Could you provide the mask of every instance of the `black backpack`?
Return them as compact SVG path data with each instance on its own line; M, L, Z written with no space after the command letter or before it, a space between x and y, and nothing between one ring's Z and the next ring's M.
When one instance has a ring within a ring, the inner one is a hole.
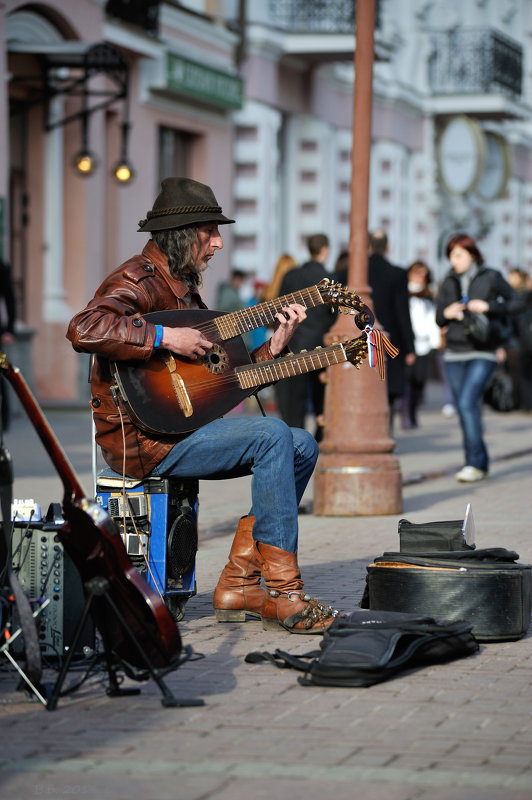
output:
M475 653L479 648L469 623L461 621L449 622L415 614L359 609L348 616L336 618L324 634L319 650L297 655L278 650L273 653L263 652L252 652L244 658L247 663L269 662L280 668L293 668L305 673L297 680L303 685L358 687L367 687L386 680L403 670L447 661Z

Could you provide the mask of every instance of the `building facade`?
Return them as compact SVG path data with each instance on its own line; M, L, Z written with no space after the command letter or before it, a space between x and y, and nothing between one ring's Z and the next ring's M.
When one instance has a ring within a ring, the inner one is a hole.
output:
M391 259L404 266L419 258L426 260L439 278L447 267L443 252L448 235L458 229L468 231L478 239L489 263L504 270L517 265L532 272L531 204L532 128L531 54L532 5L524 0L380 0L376 5L372 135L369 210L369 228L383 227L389 234ZM348 247L351 171L353 60L348 34L353 21L355 3L269 2L249 1L245 67L246 105L235 116L235 168L255 177L234 185L235 200L246 208L261 205L259 199L279 197L277 220L268 219L268 241L275 244L273 256L286 249L300 259L305 257L305 236L320 229L331 235L333 255ZM253 223L247 214L245 248L235 239L235 258L242 267L252 259L253 268L270 270L273 260L257 240L254 254L248 253Z
M327 232L331 241L330 271L338 254L349 247L355 8L354 0L165 0L49 0L36 4L5 0L0 6L0 255L11 262L17 292L22 364L42 401L73 401L87 396L87 362L73 352L64 334L71 315L86 304L105 274L142 247L147 237L135 232L167 174L181 174L210 184L223 208L238 221L224 231L224 248L206 275L205 297L212 304L218 282L237 266L267 281L282 251L306 259L306 238L314 232ZM489 264L505 270L516 264L532 273L532 4L524 0L378 0L376 7L369 225L389 231L391 260L405 266L418 257L426 260L439 278L447 267L443 255L447 236L459 228L475 235ZM100 164L86 176L72 164L84 149ZM135 172L133 180L119 185L112 170L124 157Z
M242 106L243 82L235 70L234 57L238 37L220 21L181 7L178 3L128 2L93 0L52 0L37 5L9 0L0 6L0 39L2 43L0 117L0 256L10 261L17 292L19 336L25 343L24 352L15 351L40 400L70 401L87 396L87 360L74 353L65 335L69 318L87 303L106 274L143 247L148 237L135 231L159 191L162 177L180 173L212 185L220 203L231 213L233 111ZM119 185L112 171L123 156L134 170L134 179ZM231 230L217 262L222 273L230 271ZM87 150L97 167L84 174L73 164Z

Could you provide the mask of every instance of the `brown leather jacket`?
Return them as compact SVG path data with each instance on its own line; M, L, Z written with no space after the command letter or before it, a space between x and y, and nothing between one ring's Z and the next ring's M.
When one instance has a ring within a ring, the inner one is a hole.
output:
M109 388L114 381L110 369L109 360L148 360L152 355L156 332L153 324L145 321L142 315L155 311L187 308L183 299L189 288L182 282L171 278L166 258L153 241L149 241L140 255L133 256L105 279L86 308L74 316L69 325L67 335L76 351L96 354L91 377L91 404L96 430L96 440L108 465L122 474L124 449L120 415ZM162 460L181 436L161 436L143 431L133 424L122 404L125 440L126 474L138 478L144 478ZM267 342L250 355L255 362L273 358ZM192 301L200 308L207 308L199 295L193 292Z

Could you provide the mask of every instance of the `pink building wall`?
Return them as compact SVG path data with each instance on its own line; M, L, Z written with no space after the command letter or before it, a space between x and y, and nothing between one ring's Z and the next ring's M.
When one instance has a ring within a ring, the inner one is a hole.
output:
M123 261L141 250L148 238L145 234L137 233L138 221L146 216L160 188L158 176L158 130L161 125L197 135L189 170L189 176L210 184L227 214L231 215L232 151L232 125L228 112L195 108L193 104L151 99L141 95L140 78L142 56L127 52L130 68L130 116L129 159L136 172L135 179L126 186L118 186L109 172L119 156L121 105L92 114L90 120L90 147L100 159L99 169L89 178L81 178L72 167L72 158L81 147L81 126L78 120L61 127L63 144L63 174L56 177L62 183L64 207L61 223L63 259L61 266L65 305L71 315L85 306L104 277ZM27 313L24 322L36 332L32 342L32 367L37 397L47 402L76 400L86 389L86 363L73 350L65 336L68 319L44 320L44 253L47 246L44 233L45 201L44 169L46 145L42 105L36 105L27 113L26 188L29 199L27 235ZM96 43L104 40L104 5L87 1L52 0L30 9L41 14L60 31L65 39ZM5 88L0 91L0 153L8 155L0 159L0 197L9 198L9 149L7 59L5 40L6 15L25 7L24 2L8 2L0 10L0 86ZM212 302L217 284L230 270L229 254L232 231L223 230L226 248L218 254L205 281L204 293L208 303ZM75 99L64 104L70 109L79 102Z

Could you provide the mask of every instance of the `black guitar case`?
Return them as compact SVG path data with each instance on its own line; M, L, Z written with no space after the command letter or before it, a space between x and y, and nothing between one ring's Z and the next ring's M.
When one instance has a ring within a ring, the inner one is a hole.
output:
M518 563L519 554L502 548L407 554L403 552L388 552L377 558L367 568L366 588L361 603L362 608L426 614L449 620L466 620L471 623L474 636L480 641L518 640L527 632L530 620L532 591L532 566Z

